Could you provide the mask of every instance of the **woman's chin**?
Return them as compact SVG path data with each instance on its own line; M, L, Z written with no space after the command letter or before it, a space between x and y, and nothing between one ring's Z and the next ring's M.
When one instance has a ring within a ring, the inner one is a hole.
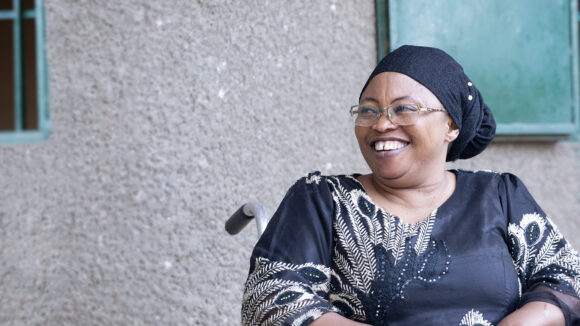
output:
M393 164L382 164L373 166L371 169L375 177L378 177L385 180L395 180L399 179L405 175L407 171L404 165L393 162Z
M405 173L396 173L392 171L388 172L383 172L379 171L378 173L373 172L374 176L384 181L389 181L394 182L400 180L404 177Z
M396 178L403 175L405 171L409 166L409 162L405 162L403 153L408 149L408 146L394 150L377 151L373 150L368 153L367 163L375 175L390 179L392 178Z

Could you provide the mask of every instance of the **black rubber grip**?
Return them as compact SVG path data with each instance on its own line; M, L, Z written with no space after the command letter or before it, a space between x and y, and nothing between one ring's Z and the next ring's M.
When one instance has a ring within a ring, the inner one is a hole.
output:
M226 221L225 228L228 233L232 235L239 233L253 218L255 216L249 216L244 213L244 204Z

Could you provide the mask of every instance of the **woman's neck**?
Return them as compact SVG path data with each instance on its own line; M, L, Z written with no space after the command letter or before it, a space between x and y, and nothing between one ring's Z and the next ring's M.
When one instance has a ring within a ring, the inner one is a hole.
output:
M443 170L439 173L430 175L424 179L403 181L399 180L386 180L375 174L370 174L370 178L373 186L379 194L387 198L395 197L404 200L406 199L411 200L419 199L422 197L430 197L437 194L440 194L447 185L449 181L447 175L447 171Z
M369 195L377 205L407 222L416 222L425 218L435 209L445 202L452 194L455 189L456 180L454 173L443 170L438 174L431 174L430 177L420 182L410 182L406 184L399 182L394 183L389 180L385 180L376 175L372 174L366 175L361 177L361 182Z

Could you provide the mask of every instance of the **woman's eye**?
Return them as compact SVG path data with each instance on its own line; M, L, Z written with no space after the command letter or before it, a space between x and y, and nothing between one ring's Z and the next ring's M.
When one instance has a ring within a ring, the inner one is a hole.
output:
M403 105L398 105L393 108L394 113L397 114L413 113L417 111L417 108L411 105L405 104L401 104Z
M367 106L363 106L359 108L359 114L362 115L376 115L378 110L378 109L373 107Z

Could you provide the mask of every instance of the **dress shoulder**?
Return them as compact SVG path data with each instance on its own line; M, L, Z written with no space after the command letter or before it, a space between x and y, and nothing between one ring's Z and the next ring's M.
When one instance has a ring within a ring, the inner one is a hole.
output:
M242 325L306 325L327 312L341 312L327 301L330 289L332 249L333 242L332 233L333 204L329 187L324 176L319 172L313 172L299 179L291 186L254 249L250 261L250 271L246 282L242 306Z
M488 188L497 189L500 196L505 195L508 193L523 191L526 195L530 194L521 179L514 174L507 172L499 172L488 170L466 170L456 169L458 170L451 170L464 182L470 183L474 186L478 186L478 189L473 189L471 190L482 191L481 187Z
M253 257L262 257L278 261L301 264L308 262L325 265L329 263L330 257L329 247L332 243L332 221L333 203L329 187L324 176L319 172L312 172L296 181L289 189L268 224L253 251Z
M308 194L317 193L321 192L321 196L325 196L328 188L327 184L327 180L328 176L324 175L319 171L313 171L298 179L294 183L289 189L285 197L306 193Z

